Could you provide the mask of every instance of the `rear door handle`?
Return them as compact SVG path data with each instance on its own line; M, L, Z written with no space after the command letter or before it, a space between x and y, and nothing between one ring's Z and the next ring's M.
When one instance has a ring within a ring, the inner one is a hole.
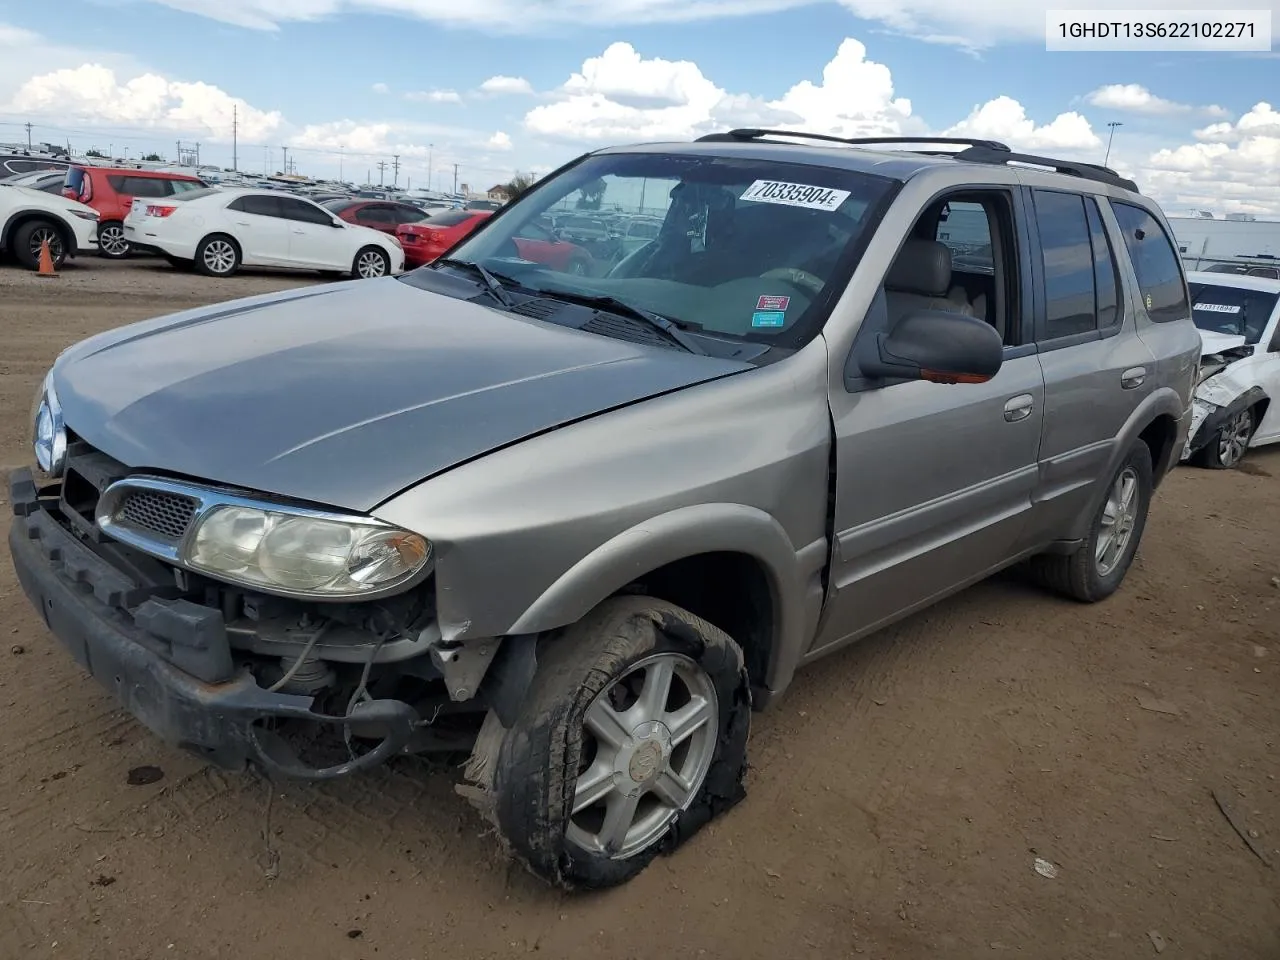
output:
M1142 385L1145 381L1146 375L1146 371L1144 367L1133 367L1124 371L1121 376L1121 385L1123 389L1134 389Z
M1034 406L1034 398L1029 394L1022 394L1014 397L1007 401L1004 407L1004 419L1009 422L1017 422L1027 418L1032 413Z

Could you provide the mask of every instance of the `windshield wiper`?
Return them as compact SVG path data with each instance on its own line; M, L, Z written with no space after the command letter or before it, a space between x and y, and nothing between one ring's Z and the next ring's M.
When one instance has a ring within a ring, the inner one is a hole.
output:
M697 341L689 337L682 328L687 329L690 325L677 322L653 312L618 299L609 295L582 294L568 291L541 289L538 295L598 308L639 320L667 335L670 339L691 353L706 356L707 352Z
M447 258L435 261L437 265L450 266L458 268L468 269L478 275L489 293L505 307L510 308L514 306L514 302L498 278L479 263L455 258Z

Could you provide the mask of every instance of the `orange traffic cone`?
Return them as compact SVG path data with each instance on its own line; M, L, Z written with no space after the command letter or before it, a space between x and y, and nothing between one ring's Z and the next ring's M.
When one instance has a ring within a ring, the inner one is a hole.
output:
M37 275L47 277L54 277L58 276L55 270L53 260L50 252L48 239L42 240L39 258Z

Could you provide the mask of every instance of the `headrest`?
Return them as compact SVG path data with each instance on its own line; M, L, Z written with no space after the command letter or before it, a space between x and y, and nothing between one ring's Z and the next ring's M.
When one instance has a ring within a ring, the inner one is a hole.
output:
M951 249L943 243L931 240L908 239L888 272L885 282L886 289L932 297L944 297L948 292L951 284L952 268L952 258Z

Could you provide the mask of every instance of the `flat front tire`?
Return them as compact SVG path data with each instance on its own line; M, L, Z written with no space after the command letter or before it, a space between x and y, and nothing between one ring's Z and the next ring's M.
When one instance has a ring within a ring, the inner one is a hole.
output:
M1144 442L1137 442L1108 482L1102 502L1094 516L1089 535L1079 550L1070 555L1045 555L1032 558L1029 569L1043 586L1081 602L1097 602L1111 596L1122 583L1135 556L1145 527L1153 490L1153 468L1150 450Z
M491 815L510 848L535 874L564 889L606 888L622 884L641 872L658 853L673 848L743 797L751 697L741 649L726 633L671 603L645 597L616 597L540 648L538 669L520 715L504 733L493 773Z

